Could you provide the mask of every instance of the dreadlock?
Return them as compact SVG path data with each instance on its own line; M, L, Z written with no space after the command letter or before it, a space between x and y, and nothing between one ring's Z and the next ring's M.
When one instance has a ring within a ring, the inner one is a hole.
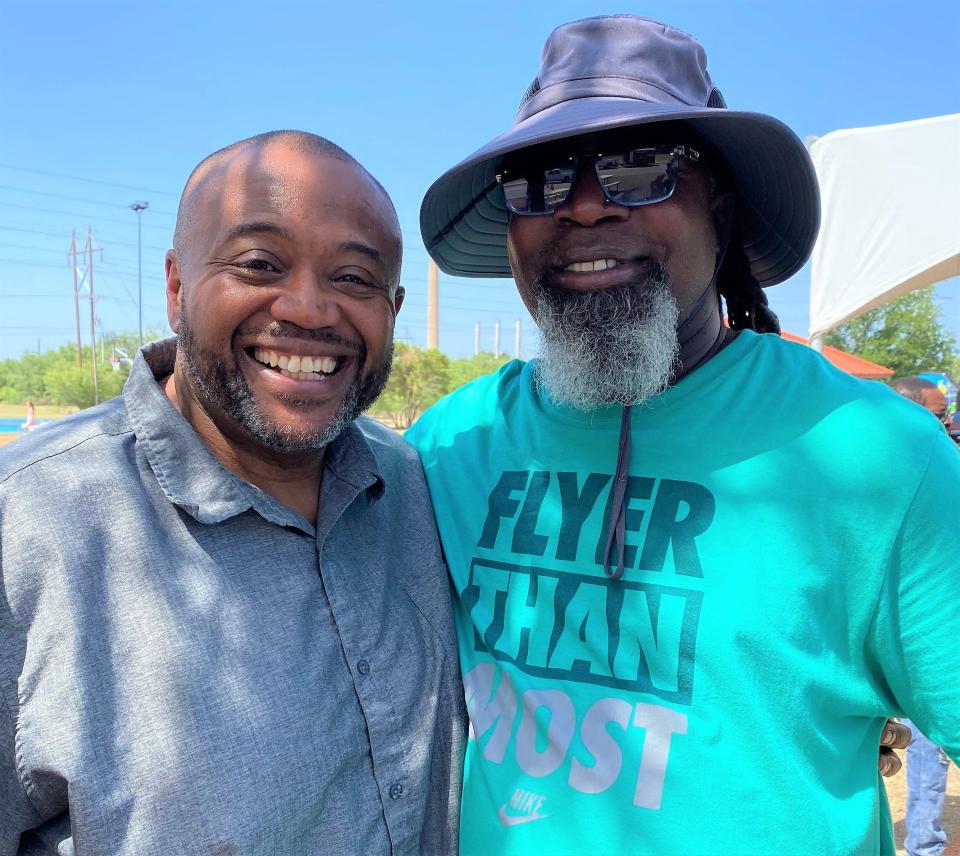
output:
M779 320L770 307L765 293L751 272L741 233L738 210L743 205L737 193L737 183L731 168L725 158L713 144L684 122L685 137L692 145L701 150L711 185L711 196L728 193L734 196L734 212L729 230L726 249L716 279L717 289L726 302L727 318L730 328L734 330L749 329L759 333L773 333L779 335L781 331Z
M750 329L760 333L771 333L780 334L780 325L776 314L770 309L767 298L763 290L751 273L738 225L734 224L723 263L717 277L717 285L719 292L726 301L728 322L732 330Z

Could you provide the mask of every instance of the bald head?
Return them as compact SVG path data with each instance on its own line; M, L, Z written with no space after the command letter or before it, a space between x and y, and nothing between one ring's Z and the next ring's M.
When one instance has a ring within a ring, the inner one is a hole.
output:
M233 164L235 173L249 170L252 162L272 148L280 148L340 161L362 172L382 199L396 224L397 237L399 241L399 222L392 201L380 182L344 149L324 137L303 131L291 130L278 130L264 133L238 141L207 156L193 169L186 183L180 199L174 236L174 249L182 264L188 264L198 228L204 223L209 203L216 203L220 195L229 191L227 179Z
M241 141L206 158L189 177L181 202L174 249L166 255L167 317L177 336L177 357L170 395L198 431L203 426L228 449L254 449L258 462L264 453L285 455L320 450L375 399L389 374L395 318L404 298L399 279L402 251L397 215L384 189L351 157L326 139L299 132L277 132Z
M937 385L927 380L917 377L907 377L895 380L892 385L896 392L922 406L941 419L946 415L947 407L946 398Z
M931 390L937 390L936 385L930 381L917 377L907 377L894 380L892 383L894 390L903 396L923 406L925 397Z

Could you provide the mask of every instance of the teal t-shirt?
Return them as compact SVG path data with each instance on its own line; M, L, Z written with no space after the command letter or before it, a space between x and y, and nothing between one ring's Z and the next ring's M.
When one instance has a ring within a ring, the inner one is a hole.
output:
M616 582L605 578L602 562L621 415L619 407L579 413L544 398L534 381L535 363L516 362L457 391L426 413L407 435L421 453L458 602L455 610L471 730L466 762L461 832L463 854L893 854L886 800L877 772L877 742L886 716L905 714L956 760L960 753L960 574L957 556L960 455L935 418L883 386L844 375L806 347L744 332L731 345L667 392L634 410L626 515L625 575Z

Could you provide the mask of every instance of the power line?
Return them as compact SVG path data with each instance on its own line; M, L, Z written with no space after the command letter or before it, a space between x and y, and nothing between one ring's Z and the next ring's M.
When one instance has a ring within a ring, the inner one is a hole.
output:
M27 229L20 227L16 227L5 225L0 225L0 232L5 231L19 232L29 234L34 234L61 239L65 238L65 232L59 233L42 231L31 229Z
M19 227L14 227L0 224L0 234L6 231L37 235L57 238L62 240L66 237L65 233L50 232L46 231ZM123 246L132 248L137 246L136 242L103 239L99 242L119 246ZM170 248L157 245L148 245L144 244L143 248L165 252Z
M104 186L114 187L123 189L174 197L179 197L179 193L146 188L71 175L0 163L0 168L21 172L31 173L50 177L61 178Z
M58 299L63 297L63 294L55 293L25 293L21 294L17 293L6 293L0 292L0 299Z
M132 276L136 275L137 271L125 265L113 261L101 260L101 264L113 269L109 272L114 273L119 276L126 274ZM158 282L166 282L165 277L154 274L144 274L142 279L151 280Z
M23 332L42 332L71 333L74 331L69 328L47 327L33 327L16 325L18 326L0 326L0 330L6 331Z
M16 259L0 258L0 264L4 264L27 267L64 269L64 265L60 264L37 262L33 260Z
M0 242L0 247L29 250L32 251L44 253L50 253L67 256L67 254L62 251L30 246L11 243Z
M90 220L101 222L110 222L132 227L133 223L132 219L124 220L96 215L92 216L73 212L5 202L0 202L0 206L25 210L35 211L43 213L63 215L73 219ZM148 224L143 228L160 229L169 232L173 231L170 226L163 226L156 224Z
M124 204L73 196L50 192L5 185L0 185L0 190L4 190L72 201L114 208L127 208L128 206ZM175 212L164 211L151 209L153 213L173 217L177 216Z

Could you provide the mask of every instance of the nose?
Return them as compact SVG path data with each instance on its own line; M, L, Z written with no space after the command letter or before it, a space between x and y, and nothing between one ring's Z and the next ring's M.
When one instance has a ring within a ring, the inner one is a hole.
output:
M283 287L271 306L271 314L275 320L288 322L302 328L311 330L336 327L343 319L343 309L340 302L341 296L322 276L310 270L301 270L286 279Z
M608 200L603 191L592 159L581 159L578 165L576 181L567 198L556 210L554 214L562 224L592 227L607 222L625 221L630 215L629 209Z

